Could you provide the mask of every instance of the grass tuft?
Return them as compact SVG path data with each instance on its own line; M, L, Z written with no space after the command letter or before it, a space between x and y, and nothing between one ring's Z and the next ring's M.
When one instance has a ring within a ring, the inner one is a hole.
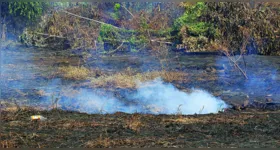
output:
M63 78L71 80L84 80L88 78L91 72L90 70L84 67L80 67L68 66L62 66L64 67L59 67L58 70L59 73Z

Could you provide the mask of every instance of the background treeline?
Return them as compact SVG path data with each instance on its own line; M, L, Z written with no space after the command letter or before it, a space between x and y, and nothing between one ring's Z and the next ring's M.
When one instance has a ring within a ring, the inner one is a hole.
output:
M2 40L9 38L15 38L28 45L32 45L40 47L46 47L54 49L91 49L105 51L111 53L118 51L129 51L160 50L162 46L169 46L175 49L193 52L202 51L214 51L223 49L227 49L231 52L238 52L242 49L251 54L280 55L279 44L279 39L280 3L259 2L255 3L227 2L221 2L217 3L211 2L185 3L159 2L121 2L123 3L111 2L104 3L98 2L50 2L46 3L36 2L1 2L1 36Z

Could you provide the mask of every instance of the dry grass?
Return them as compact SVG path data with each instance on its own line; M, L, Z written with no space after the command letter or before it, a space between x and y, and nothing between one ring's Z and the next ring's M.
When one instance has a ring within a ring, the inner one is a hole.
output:
M175 123L188 124L201 123L205 123L205 120L201 120L197 118L189 118L178 116L178 118L172 119L167 119L163 121L167 122L171 122Z
M137 133L139 133L141 128L143 125L143 123L141 121L141 116L136 114L135 114L130 117L132 118L129 118L126 122L126 124L127 128L128 128L136 132Z
M113 139L107 138L100 136L101 137L96 140L91 140L87 142L86 142L84 147L89 148L113 148L117 147L124 148L130 147L128 148L137 148L142 147L140 148L146 147L145 144L154 140L156 141L156 138L152 137L145 137L133 138L127 137L129 138L123 138Z
M5 140L1 141L1 148L17 148L17 145L14 139L10 140Z
M97 137L97 139L93 141L89 141L85 143L85 147L88 148L92 148L92 147L96 148L100 148L109 147L111 145L112 141L109 141L111 140L107 137L103 137L101 134L98 139Z
M63 78L71 80L84 80L88 78L91 72L90 70L84 67L80 67L68 66L58 67L58 72Z
M128 68L127 70L112 75L108 75L100 76L99 78L95 78L91 80L92 86L97 87L106 87L110 86L118 88L134 88L137 86L137 82L144 82L148 81L153 80L156 78L161 77L164 81L168 82L179 81L186 81L188 80L187 76L188 77L186 73L182 72L178 72L160 71L155 71L143 73L137 73L131 72Z

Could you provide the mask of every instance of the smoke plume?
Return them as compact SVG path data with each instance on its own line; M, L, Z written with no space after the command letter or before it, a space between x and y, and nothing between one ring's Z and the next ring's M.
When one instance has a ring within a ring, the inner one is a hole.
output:
M110 113L121 112L132 113L139 112L137 113L160 114L174 114L178 113L183 114L199 114L216 113L220 110L227 107L226 103L220 99L213 96L206 91L197 89L193 89L191 93L186 93L179 90L169 83L165 83L159 78L152 81L141 83L139 81L137 91L126 95L127 102L124 102L116 98L111 94L105 91L100 90L80 89L76 94L71 97L63 97L59 103L62 109L72 110L84 112L89 113Z

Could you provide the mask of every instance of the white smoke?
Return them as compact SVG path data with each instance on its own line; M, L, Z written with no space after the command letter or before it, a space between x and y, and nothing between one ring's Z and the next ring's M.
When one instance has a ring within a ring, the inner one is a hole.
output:
M101 114L114 113L120 110L122 108L124 108L123 104L119 102L120 101L108 93L103 94L105 93L103 91L86 89L80 89L79 91L73 94L71 95L73 96L62 97L60 101L59 100L59 104L62 109L71 110L89 113L92 114L103 113ZM63 91L66 92L68 91Z
M140 83L136 94L134 97L140 101L147 106L153 106L153 108L158 108L157 113L162 114L172 114L176 113L189 114L195 114L195 113L199 114L216 113L220 110L227 107L226 103L220 99L213 96L209 93L203 90L195 89L190 93L187 93L180 91L171 84L169 83L165 83L159 78L152 81L144 83Z
M227 107L226 103L220 99L213 96L206 91L194 89L191 93L187 93L180 91L171 84L169 83L165 83L159 78L149 82L139 83L138 87L136 92L131 94L127 94L126 99L127 99L127 103L120 100L116 98L111 94L105 91L96 90L82 89L72 98L65 98L61 100L59 104L65 109L75 110L77 111L89 113L111 113L120 112L133 113L138 112L138 113L161 114L174 114L178 113L185 114L199 114L216 113L220 110Z

